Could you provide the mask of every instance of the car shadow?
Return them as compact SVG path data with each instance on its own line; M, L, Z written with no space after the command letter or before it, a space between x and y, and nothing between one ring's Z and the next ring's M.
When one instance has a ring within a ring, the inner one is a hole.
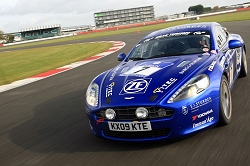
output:
M122 151L141 150L155 148L165 146L179 142L181 140L167 141L139 142L133 143L116 141L112 141L96 137L92 133L90 129L85 111L85 95L86 89L76 91L50 99L34 108L34 117L33 118L19 125L10 131L9 136L12 142L22 148L40 153L57 152L67 153L82 152L118 151Z

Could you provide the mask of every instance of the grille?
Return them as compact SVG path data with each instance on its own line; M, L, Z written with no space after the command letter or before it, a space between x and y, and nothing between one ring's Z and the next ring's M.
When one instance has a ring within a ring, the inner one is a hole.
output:
M140 139L147 138L155 138L169 135L170 131L170 128L167 128L163 129L158 129L150 131L131 132L114 131L108 130L103 130L104 134L104 135L115 138L129 138L127 139L135 138L139 138L137 139L142 138Z
M138 119L135 114L135 112L138 107L116 107L111 109L114 109L116 113L116 117L115 120L138 120ZM149 112L148 117L144 120L158 118L162 118L162 116L159 116L158 113L160 108L156 107L145 107ZM99 120L99 118L103 118L106 119L105 116L105 109L104 109L97 112L96 111L96 116ZM166 110L166 115L163 117L171 117L173 115L174 111L172 110Z

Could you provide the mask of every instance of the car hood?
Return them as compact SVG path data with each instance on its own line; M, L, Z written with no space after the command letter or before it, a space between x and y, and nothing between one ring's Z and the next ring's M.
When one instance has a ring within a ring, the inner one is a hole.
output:
M146 105L153 105L158 103L165 95L170 93L173 88L177 85L188 75L203 64L209 56L200 56L198 55L173 56L173 57L158 58L145 60L135 61L123 62L116 67L111 70L104 78L102 83L100 96L101 102L102 107L124 106L133 105L133 106Z

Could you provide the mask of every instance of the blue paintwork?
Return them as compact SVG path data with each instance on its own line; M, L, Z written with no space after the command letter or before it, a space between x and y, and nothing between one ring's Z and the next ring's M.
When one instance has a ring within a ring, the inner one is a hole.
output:
M239 58L242 58L242 53L245 46L241 37L236 34L230 34L229 40L223 50L219 49L215 40L214 27L220 24L212 22L207 23L201 23L182 25L161 30L151 33L143 38L141 41L166 34L193 31L201 31L206 30L210 31L210 41L212 51L201 54L184 55L147 59L145 60L127 61L136 46L127 54L122 54L118 55L118 60L122 61L118 66L97 76L93 81L99 85L99 101L96 107L90 106L86 101L86 111L92 131L96 136L114 140L129 141L144 141L166 139L173 139L188 135L216 125L219 120L219 112L220 100L219 96L221 79L224 73L228 79L231 89L240 72L241 63L237 63L236 48L240 54ZM152 130L164 128L171 128L169 135L153 138L124 138L110 137L103 134L103 129L109 129L107 120L99 122L94 113L104 108L123 107L121 106L157 106L168 109L174 110L174 115L170 117L151 119L146 120L151 122ZM168 103L169 98L183 85L192 78L200 74L206 74L210 80L210 84L208 88L193 97L172 103ZM158 70L154 72L150 73L146 76L133 74L128 74L128 71L136 66L157 66ZM136 92L132 89L133 85L148 86ZM166 89L160 88L168 81L173 83ZM148 100L155 92L157 95L156 99L152 101ZM207 112L207 114L194 120L195 116ZM233 71L229 71L232 64L235 66ZM180 64L184 62L188 62L182 66ZM109 102L106 101L109 97ZM135 84L139 82L141 84Z

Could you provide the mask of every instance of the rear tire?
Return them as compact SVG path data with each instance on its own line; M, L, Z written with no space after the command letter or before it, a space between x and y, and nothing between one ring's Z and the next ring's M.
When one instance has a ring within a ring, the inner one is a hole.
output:
M228 81L226 77L223 74L220 86L220 102L219 119L220 119L219 122L220 125L226 125L230 123L232 116L232 103L231 94Z
M247 75L247 64L246 53L243 49L243 52L241 62L241 68L240 75L238 76L242 77L246 77Z

